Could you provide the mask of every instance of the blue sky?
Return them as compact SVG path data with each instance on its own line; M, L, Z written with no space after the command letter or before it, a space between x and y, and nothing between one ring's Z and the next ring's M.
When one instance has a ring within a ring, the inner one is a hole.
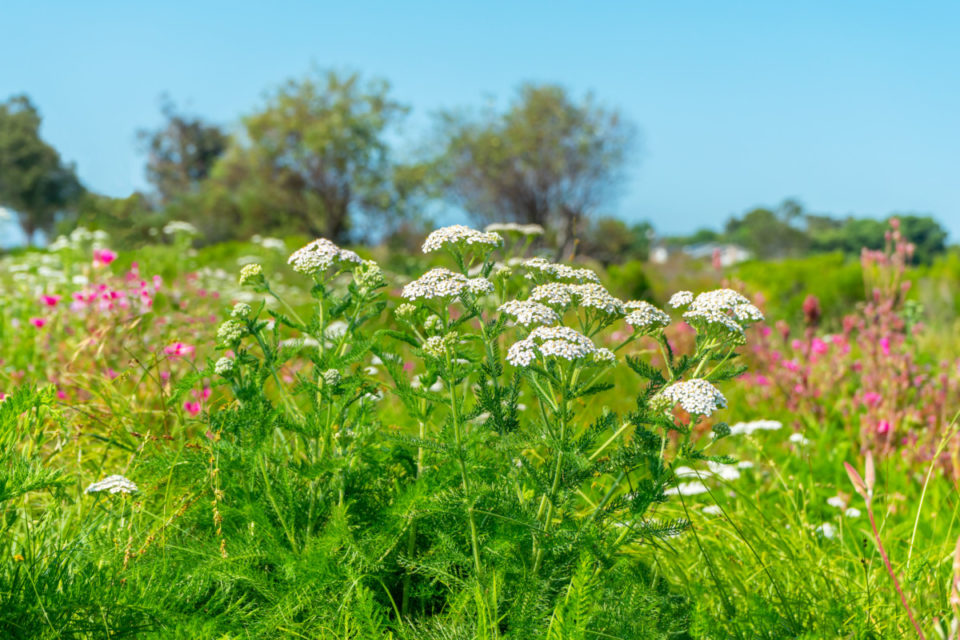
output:
M0 6L4 60L0 67L0 99L17 92L29 93L45 117L43 135L74 163L87 187L119 197L145 185L135 131L160 123L159 96L165 92L187 110L230 126L261 103L265 91L317 65L387 77L397 98L414 108L402 134L414 140L426 130L430 114L439 109L480 104L493 97L504 99L523 81L560 82L576 93L591 91L604 103L618 108L640 127L642 143L622 195L608 211L630 220L650 219L662 233L680 233L702 226L720 227L729 215L794 196L815 212L882 216L896 210L932 213L960 239L960 37L960 2L623 2L315 2L178 2L69 2L5 0Z

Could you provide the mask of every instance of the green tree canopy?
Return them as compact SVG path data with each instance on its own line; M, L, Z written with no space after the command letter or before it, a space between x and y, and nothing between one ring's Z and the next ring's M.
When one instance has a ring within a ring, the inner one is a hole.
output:
M577 103L561 86L528 84L521 87L515 99L504 113L490 109L476 117L462 113L448 112L440 115L440 132L445 148L441 163L447 197L480 223L508 220L549 226L559 231L561 244L569 246L579 230L580 222L612 197L621 181L624 167L635 142L635 128L618 113L596 104L591 95Z
M244 119L242 132L217 164L202 204L217 213L214 229L208 230L208 238L223 234L224 223L253 233L279 229L342 240L360 217L376 217L381 221L385 212L401 213L401 200L410 196L417 171L404 171L393 163L387 139L389 130L408 110L390 97L388 83L381 80L364 81L356 74L344 75L330 72L287 83L269 97L263 109Z
M211 173L216 162L227 148L229 138L219 127L177 111L176 106L166 97L161 108L166 122L162 127L156 130L141 130L138 137L145 143L148 156L146 169L148 180L156 188L162 203L168 203L175 198L196 189Z
M51 231L58 217L75 203L83 190L72 166L63 163L58 152L40 137L41 118L36 108L26 96L17 96L0 105L0 205L15 211L28 242L32 242L37 231Z

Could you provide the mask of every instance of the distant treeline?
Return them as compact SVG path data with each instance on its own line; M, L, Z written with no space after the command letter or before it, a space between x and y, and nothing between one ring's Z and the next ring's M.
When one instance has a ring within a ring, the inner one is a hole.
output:
M317 71L277 87L256 109L228 128L181 111L167 98L161 106L165 124L157 129L139 131L151 191L117 199L87 190L72 167L39 134L41 116L27 96L16 96L0 104L0 205L14 211L28 240L68 230L78 224L108 230L120 243L158 242L157 232L170 220L188 221L200 230L202 243L249 237L254 234L324 236L338 241L413 244L429 222L425 213L459 209L476 225L506 221L545 226L548 242L563 254L586 253L606 263L645 259L655 236L649 223L631 225L600 214L614 203L636 145L636 128L617 110L598 103L591 94L579 98L556 85L523 85L503 110L493 106L440 112L422 140L404 140L400 127L410 108L394 99L387 81L351 74ZM789 256L811 251L841 250L851 252L882 242L884 223L872 220L840 219L804 214L798 205L789 201L777 211L758 209L730 221L723 232L701 231L677 242L723 241L739 244L759 257ZM927 257L942 250L946 234L932 219L915 217L906 226L908 235L916 231L919 256Z

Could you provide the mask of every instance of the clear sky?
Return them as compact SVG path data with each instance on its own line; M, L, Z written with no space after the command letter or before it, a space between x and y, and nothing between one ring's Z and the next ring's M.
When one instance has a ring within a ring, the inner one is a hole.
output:
M0 99L17 92L29 93L44 115L43 135L74 163L88 188L120 197L146 185L135 131L159 124L159 96L165 92L187 110L231 127L260 103L266 90L317 65L388 77L398 98L414 108L403 135L416 140L437 109L481 104L488 97L507 98L521 81L560 82L578 94L592 90L603 103L620 108L640 129L643 141L622 196L609 211L630 220L649 219L662 233L685 233L703 225L718 228L730 214L794 196L815 212L882 216L894 211L930 213L960 236L960 2L813 1L793 2L534 2L366 1L334 2L165 0L161 2L2 0L0 7Z

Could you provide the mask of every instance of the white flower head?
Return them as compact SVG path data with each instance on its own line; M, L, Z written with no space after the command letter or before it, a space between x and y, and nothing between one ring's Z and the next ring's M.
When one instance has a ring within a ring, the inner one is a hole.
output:
M738 341L743 339L744 329L751 324L764 319L762 312L746 298L741 294L731 289L719 289L699 294L688 305L688 310L682 315L690 324L702 330L717 329L733 334Z
M363 262L361 258L353 251L342 249L332 242L324 238L315 240L291 254L288 260L294 271L307 275L315 275L323 272L333 267L341 268L354 266Z
M691 415L710 416L716 409L727 407L727 401L723 394L710 383L702 379L692 379L692 380L676 382L666 387L661 391L660 395L668 400L674 405L678 404Z
M834 538L836 535L836 528L830 522L826 522L816 527L816 532L825 538L830 539Z
M256 284L263 280L263 270L260 264L252 263L254 264L247 264L240 269L239 285Z
M192 236L198 235L198 230L193 224L183 221L170 221L163 228L163 233L167 235L173 235L182 234Z
M538 257L523 261L523 266L529 270L528 277L532 277L536 273L552 276L554 280L580 283L587 282L599 283L599 278L595 272L586 268L576 268L561 264L550 262L543 258Z
M401 293L402 297L408 300L428 300L438 298L450 299L459 297L466 292L479 296L493 291L493 285L483 277L469 278L462 274L438 267L429 271L416 280L405 285Z
M669 325L670 321L670 316L653 305L645 301L629 301L623 304L628 313L625 318L625 322L636 330L649 332Z
M794 433L789 437L789 441L800 446L805 446L810 443L810 440L801 433Z
M233 374L235 362L233 358L226 357L222 357L215 362L214 370L216 374L225 377L229 377Z
M530 300L511 300L500 306L498 310L514 319L516 323L528 327L535 325L539 326L556 324L560 319L559 315L556 311L542 303Z
M668 305L673 308L677 308L689 305L693 300L693 294L689 291L682 290L677 292L672 295L668 302Z
M861 512L859 509L852 507L846 509L844 513L845 517L853 519L861 517Z
M486 226L484 230L486 232L513 233L528 236L542 235L544 232L543 226L536 224L520 224L511 222L505 223L493 223Z
M846 501L842 497L838 495L839 496L833 496L827 499L827 503L828 505L838 509L843 509L846 505Z
M106 491L112 494L120 493L129 494L139 491L136 484L122 475L111 475L103 479L88 486L85 491L87 493L97 493Z
M487 251L502 245L504 239L496 232L482 232L463 225L452 225L435 230L428 235L422 246L422 251L427 254L444 248L459 249L475 245Z
M589 358L595 358L598 350L590 339L571 328L562 326L554 327L536 327L526 339L516 342L509 348L506 360L514 366L523 367L529 366L537 356L548 358L554 357L572 361ZM605 359L606 355L600 355L601 359Z
M730 435L750 435L757 431L770 431L782 429L782 423L775 420L755 420L748 422L739 422L733 425L730 430Z
M689 496L702 494L708 492L707 487L701 482L693 482L683 483L676 486L665 491L665 495L676 495Z
M243 323L232 319L222 323L217 332L217 339L219 343L226 345L234 345L240 342L240 341L246 333L246 328Z
M530 300L540 302L553 307L565 308L572 303L573 297L567 284L553 282L536 286L532 291L530 296Z

